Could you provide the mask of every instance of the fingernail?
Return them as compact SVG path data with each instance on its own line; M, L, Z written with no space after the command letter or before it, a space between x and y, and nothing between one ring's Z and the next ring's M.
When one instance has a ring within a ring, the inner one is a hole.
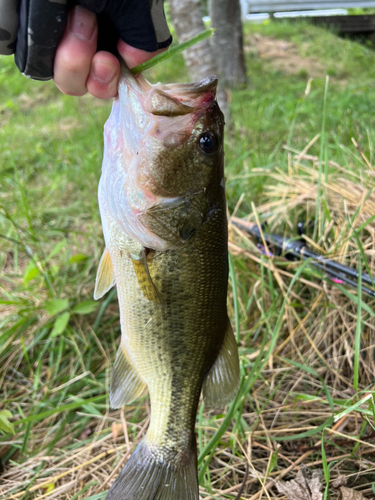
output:
M104 84L108 83L113 79L115 75L117 70L114 65L106 61L94 60L92 68L92 75L94 79L100 83Z
M72 12L70 23L70 31L78 38L84 41L88 41L92 38L95 28L96 24L95 19L95 14L88 11L80 6L75 6Z

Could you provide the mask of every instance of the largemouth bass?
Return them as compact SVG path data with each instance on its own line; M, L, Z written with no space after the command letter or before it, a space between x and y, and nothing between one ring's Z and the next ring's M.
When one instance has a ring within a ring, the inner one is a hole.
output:
M94 296L98 299L116 283L120 310L122 338L112 372L110 402L113 409L128 404L141 395L147 385L151 402L151 420L146 436L136 449L108 493L107 500L198 500L197 460L194 427L201 390L207 405L221 406L230 402L238 391L239 369L237 346L228 318L226 304L228 273L227 221L223 164L223 116L215 99L217 80L213 77L194 83L152 85L141 75L135 77L124 67L117 97L104 131L105 146L101 180L99 186L99 204L106 247L99 265Z

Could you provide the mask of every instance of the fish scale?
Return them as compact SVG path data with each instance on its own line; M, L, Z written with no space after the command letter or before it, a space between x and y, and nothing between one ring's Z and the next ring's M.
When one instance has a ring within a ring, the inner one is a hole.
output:
M239 382L238 352L226 309L228 273L228 243L223 165L223 117L214 99L217 81L211 78L202 82L164 86L157 83L157 99L150 99L153 87L140 75L135 77L125 69L120 84L119 96L116 100L105 130L105 151L99 191L99 202L106 248L99 267L95 295L99 299L115 282L119 301L122 338L112 374L110 400L113 407L129 404L147 387L151 404L151 418L147 433L110 489L107 500L198 500L197 460L194 428L198 403L202 389L206 402L223 406L235 396Z

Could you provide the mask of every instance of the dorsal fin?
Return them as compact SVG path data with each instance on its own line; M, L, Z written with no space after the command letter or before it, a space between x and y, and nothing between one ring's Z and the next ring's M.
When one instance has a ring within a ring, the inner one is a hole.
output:
M115 282L113 266L111 258L109 252L107 248L105 248L98 267L95 286L94 295L94 299L97 300L99 299L114 286Z

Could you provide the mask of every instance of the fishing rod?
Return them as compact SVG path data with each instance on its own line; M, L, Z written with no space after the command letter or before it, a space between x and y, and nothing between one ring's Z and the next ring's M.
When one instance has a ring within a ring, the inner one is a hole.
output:
M359 275L357 270L326 257L308 248L304 240L300 239L287 238L276 234L271 234L261 231L259 227L254 223L250 223L235 217L231 217L231 223L235 226L249 234L256 239L257 243L261 245L266 244L269 250L270 256L276 255L278 256L282 255L289 260L294 261L302 259L304 260L311 259L311 265L327 274L329 278L339 283L344 283L354 288L358 288L358 281ZM374 279L368 274L364 273L361 275L362 283L374 287L375 285ZM372 297L375 297L375 290L362 285L361 288L363 292Z

